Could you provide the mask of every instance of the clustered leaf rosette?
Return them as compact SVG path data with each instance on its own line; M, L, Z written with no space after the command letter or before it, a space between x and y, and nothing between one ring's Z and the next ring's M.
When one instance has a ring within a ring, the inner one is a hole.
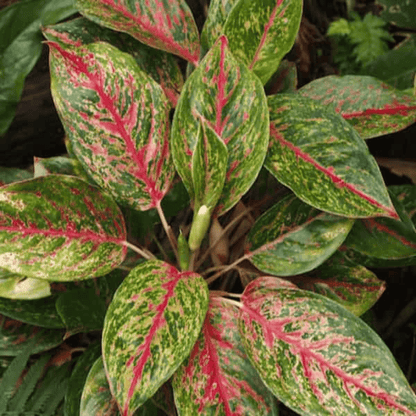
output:
M414 188L387 190L376 162L363 139L406 127L415 115L416 100L406 92L401 93L370 77L325 77L293 93L280 93L266 97L264 86L277 70L283 77L290 65L281 60L294 44L302 16L302 0L212 0L201 36L185 0L136 1L76 0L82 18L43 29L50 51L52 96L66 133L70 159L35 160L35 177L9 184L0 176L0 240L0 294L33 298L32 308L0 301L0 311L34 324L67 329L67 335L103 327L101 347L92 346L78 368L92 368L84 380L83 394L68 395L68 401L82 416L112 414L131 415L155 413L155 404L169 414L276 415L278 399L299 414L353 414L416 415L416 397L383 341L357 317L370 308L384 290L384 284L361 264L416 263ZM212 219L230 211L254 184L263 166L291 192L256 219L245 241L245 255L237 261L249 260L261 276L246 284L239 303L210 292L205 278L191 269ZM146 261L128 263L126 224L119 203L134 220L134 212L157 209L179 262L178 268L141 251ZM177 171L190 197L194 215L188 239L181 233L177 242L164 217L161 203L170 190ZM41 303L34 298L50 295L50 281L80 281L100 277L104 279ZM189 62L186 82L174 55ZM115 270L121 263L131 271L119 278ZM295 89L293 70L285 83ZM96 290L107 295L95 298ZM381 251L377 242L386 242Z

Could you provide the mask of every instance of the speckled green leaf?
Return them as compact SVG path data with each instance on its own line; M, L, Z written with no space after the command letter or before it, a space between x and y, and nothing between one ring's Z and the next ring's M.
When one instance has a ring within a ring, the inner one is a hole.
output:
M389 186L389 190L391 194L395 195L397 199L405 210L408 216L415 226L416 228L416 185L410 184L402 185Z
M256 279L247 286L241 299L243 306L240 310L239 327L247 354L267 386L282 402L300 415L367 415L392 416L416 414L416 397L389 350L377 334L362 321L337 303L330 300L323 296L307 291L283 288L270 277Z
M173 381L175 400L179 415L216 415L220 416L245 415L273 415L277 414L275 399L263 384L256 371L251 365L243 348L237 326L238 308L229 304L220 298L210 298L210 305L205 322L200 335L190 355L174 374Z
M296 95L281 94L269 97L270 119L270 144L265 163L266 168L282 183L294 191L298 197L316 208L335 214L351 217L385 216L398 217L391 202L381 174L375 159L370 154L367 146L350 125L331 109L309 98Z
M302 12L303 0L239 0L231 10L224 26L223 33L228 37L231 51L236 58L247 65L261 80L265 84L278 67L283 57L292 47L299 29Z
M353 126L363 139L367 139L402 130L416 121L416 97L411 94L397 90L375 78L366 76L345 75L347 76L329 76L317 79L301 88L298 92L303 96L311 98L323 104L331 107Z
M122 262L128 249L123 245L126 239L126 233L124 220L118 207L113 200L99 189L75 177L60 175L50 175L8 185L0 188L0 265L9 271L29 277L57 281L65 281L86 279L107 274Z
M22 169L16 168L12 168L4 167L0 166L0 186L3 186L7 184L32 178L33 176L30 172Z
M72 370L68 385L67 392L65 396L64 411L64 416L80 416L80 405L82 393L84 389L86 379L91 368L94 363L101 355L101 343L96 341L91 344L88 347L77 360L74 369ZM98 416L98 412L90 415Z
M208 14L203 27L201 34L201 44L202 54L205 55L206 51L210 49L214 45L216 41L223 33L224 25L232 9L239 0L211 0L209 4Z
M79 416L120 416L118 409L117 403L112 396L107 380L101 355L94 363L91 368L86 379L82 393L79 414Z
M104 41L116 47L123 52L129 53L135 60L141 69L152 77L156 82L160 84L165 94L169 99L173 105L176 105L179 93L183 85L183 77L176 59L170 54L147 46L124 33L116 32L98 25L82 17L67 22L48 27L43 29L43 34L49 41L53 41L70 46L79 46L99 41Z
M106 315L103 334L103 359L112 394L116 399L123 416L129 416L148 399L153 396L157 389L174 373L181 363L189 354L200 332L208 307L208 288L204 280L197 274L190 272L179 272L173 266L158 260L152 260L138 266L130 272L117 291Z
M196 213L202 205L206 205L209 210L213 210L219 199L222 193L227 169L228 153L226 145L218 136L213 129L203 122L201 123L195 149L192 159L192 173L193 187L195 194L194 209Z
M171 161L168 142L169 128L169 103L160 86L140 69L132 57L105 43L95 43L78 47L65 47L58 43L49 41L51 69L51 89L55 104L68 136L72 142L73 150L86 172L103 188L112 194L118 202L138 210L146 210L157 206L168 190L174 171Z
M378 279L374 273L362 266L354 262L338 251L324 263L312 272L296 283L302 289L306 289L323 295L339 303L355 315L360 316L372 307L377 301L383 293L386 287L384 282Z
M41 328L37 326L22 323L22 322L10 319L0 315L0 356L17 356L25 349L27 344L32 341L33 338L37 337L37 341L32 353L34 354L43 352L55 347L62 343L64 331L60 330L48 330L44 331L40 334Z
M91 288L92 289L79 289L66 292L59 295L56 304L56 308L66 327L68 336L81 332L87 332L102 329L106 310L106 305L103 299L99 296L97 294L95 289Z
M171 145L175 165L191 196L195 197L192 178L192 157L195 148L202 119L224 141L228 151L228 162L225 185L216 210L219 215L223 214L239 201L242 195L250 188L262 166L267 149L269 134L267 103L263 88L258 79L242 64L238 64L229 51L226 38L221 37L188 79L185 84L176 109L172 126Z
M0 268L0 297L12 299L38 299L50 296L51 292L50 287L50 283L47 281L39 279L27 278L24 276L10 272Z
M281 276L289 276L303 273L312 270L321 264L333 254L346 238L354 222L350 219L319 211L303 202L293 195L288 195L276 204L260 217L256 221L248 235L245 248L246 253L250 256L250 260L257 268L266 273Z
M141 42L155 48L160 49L178 55L196 65L199 57L199 34L193 16L185 0L161 0L156 2L145 0L132 1L123 0L119 1L111 0L76 0L76 8L87 18L101 25L118 31L127 33Z
M409 0L376 0L375 3L382 8L380 15L386 22L392 23L399 27L408 29L412 29L416 30L416 5L413 1Z

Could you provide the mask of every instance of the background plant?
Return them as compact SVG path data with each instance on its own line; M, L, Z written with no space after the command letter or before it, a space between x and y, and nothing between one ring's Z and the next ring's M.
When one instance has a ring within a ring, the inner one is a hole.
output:
M3 268L1 313L26 324L17 333L31 339L38 326L54 329L52 339L36 340L37 353L59 344L63 335L77 337L81 345L75 352L83 352L70 378L64 408L65 414L150 414L158 406L168 414L277 414L277 399L300 414L416 414L415 395L385 344L359 317L376 302L385 286L365 265L415 264L415 187L386 188L377 165L363 140L399 130L414 122L416 109L414 93L398 91L373 77L323 77L293 93L293 84L282 82L281 93L266 98L263 86L278 69L295 40L302 11L302 1L213 1L200 37L186 2L136 3L135 10L126 4L78 1L76 6L84 17L43 29L51 54L51 90L68 138L68 158L35 161L35 177L22 181L6 170L0 190L0 261ZM153 244L146 240L147 224L156 223L155 212L167 235L166 244L153 232ZM273 177L286 187L280 194L256 199L256 189L267 189ZM186 81L173 54L188 62ZM178 210L189 202L193 210L192 220ZM235 233L242 245L230 241ZM16 403L9 399L7 410Z

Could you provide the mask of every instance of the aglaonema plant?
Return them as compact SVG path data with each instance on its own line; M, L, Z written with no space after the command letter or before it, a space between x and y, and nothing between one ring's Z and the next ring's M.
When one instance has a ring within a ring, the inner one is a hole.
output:
M77 0L76 5L83 17L43 29L50 50L51 92L67 136L69 158L36 159L34 178L7 182L0 189L0 260L4 298L18 298L20 310L0 301L0 312L29 324L66 329L68 335L102 329L101 353L93 352L78 366L66 398L65 415L149 415L159 406L168 415L278 415L279 401L301 415L416 415L416 397L387 347L376 333L359 317L377 301L386 286L365 265L390 264L416 264L415 187L409 186L387 189L364 140L402 129L416 120L416 99L411 93L398 91L372 77L353 76L321 78L298 90L294 86L268 97L264 88L294 43L302 15L302 0L212 0L201 35L185 0L120 2ZM277 192L253 206L243 197L268 175L287 187L283 197ZM133 235L137 221L162 224L168 244L146 244L142 235ZM179 204L178 177L188 193L193 216L167 222L165 209ZM218 254L213 265L207 259L221 245L227 251L231 236L247 225L240 257ZM24 312L30 303L43 310L49 323ZM54 299L57 283L72 290ZM180 60L189 62L185 77L180 68ZM231 284L239 275L241 284Z

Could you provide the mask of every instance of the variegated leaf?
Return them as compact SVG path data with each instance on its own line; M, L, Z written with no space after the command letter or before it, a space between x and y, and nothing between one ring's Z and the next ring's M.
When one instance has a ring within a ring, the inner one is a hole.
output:
M323 295L339 303L355 315L359 316L363 314L373 306L382 295L386 287L385 282L379 280L375 274L361 265L354 262L338 250L326 262L309 274L296 282L299 288L309 290Z
M245 65L237 63L229 51L226 38L221 37L188 79L185 84L176 109L172 126L171 147L175 165L191 196L195 196L192 178L192 168L191 163L202 119L226 144L228 152L228 162L225 185L216 210L218 215L223 214L239 201L242 195L250 188L262 166L267 149L269 133L267 104L263 88L257 77L252 74Z
M416 415L416 397L389 350L377 334L361 320L338 304L320 295L307 291L283 288L270 277L256 279L247 286L241 299L243 306L240 311L239 326L245 348L251 361L268 387L284 404L301 415L376 415L385 416Z
M193 187L195 194L194 207L194 211L198 212L200 207L204 205L211 211L214 209L222 193L223 188L226 176L228 156L228 153L226 145L210 126L201 120L199 132L195 148L192 159L192 175Z
M277 69L283 57L292 47L299 29L302 13L303 0L239 0L231 10L224 26L224 33L229 39L230 50L236 58L247 65L261 80L264 85Z
M353 126L363 139L367 139L402 130L416 121L416 97L411 94L397 90L375 78L367 76L346 75L348 76L329 76L320 78L311 82L300 89L299 93L303 96L311 98L323 104L331 107Z
M142 264L131 271L117 291L106 315L103 334L103 353L104 363L112 394L116 399L123 416L129 416L149 398L153 396L157 389L170 377L189 354L200 332L208 307L208 288L201 276L191 272L179 272L172 266L157 259Z
M50 41L54 41L69 46L79 46L99 41L104 41L116 47L123 52L129 53L135 60L141 69L153 78L156 82L160 84L165 94L169 99L173 105L176 105L179 93L183 85L183 77L177 62L171 54L151 48L136 40L127 34L116 32L93 23L85 18L81 17L73 20L44 28L43 31L44 36Z
M398 218L390 199L377 163L370 153L367 146L350 125L331 109L309 98L291 94L281 94L269 97L270 119L270 144L265 163L266 168L282 183L294 191L299 198L318 209L340 215L352 217L388 216L394 218Z
M214 45L216 41L223 33L223 28L228 16L232 9L239 0L211 0L209 4L208 14L203 27L201 34L201 42L202 56Z
M39 279L27 278L19 274L11 273L9 271L0 268L0 297L12 299L38 299L50 296L51 294L50 285L48 281Z
M79 416L120 416L116 400L112 396L107 380L101 355L93 364L88 374L82 393L79 412Z
M199 57L199 34L193 16L185 0L162 0L155 2L144 0L130 2L126 0L117 1L111 0L76 0L76 6L80 13L96 23L114 30L127 33L146 45L178 55L196 65Z
M399 185L391 186L388 188L390 192L395 195L398 200L405 210L408 216L416 227L416 185L410 184L405 185Z
M66 131L72 143L73 151L89 175L102 187L108 191L122 204L128 205L138 210L145 210L156 207L169 189L171 179L174 172L170 159L168 139L169 131L169 103L160 86L141 70L132 57L105 43L96 43L74 48L66 47L54 42L48 42L51 53L51 89L55 104Z
M237 326L238 308L229 304L220 298L211 298L208 312L200 335L190 355L174 374L173 381L175 400L179 415L222 415L226 416L239 415L271 415L276 413L274 398L263 384L256 371L251 365L242 346L239 332Z
M251 262L259 269L264 272L280 276L289 276L304 273L317 267L333 254L346 238L353 224L354 220L319 211L303 202L293 195L288 195L259 217L247 236L245 250Z
M86 279L107 274L124 260L127 249L124 245L126 238L125 224L120 210L113 200L99 189L75 177L59 175L50 175L8 185L0 188L0 264L7 270L24 276L55 281L64 281Z

